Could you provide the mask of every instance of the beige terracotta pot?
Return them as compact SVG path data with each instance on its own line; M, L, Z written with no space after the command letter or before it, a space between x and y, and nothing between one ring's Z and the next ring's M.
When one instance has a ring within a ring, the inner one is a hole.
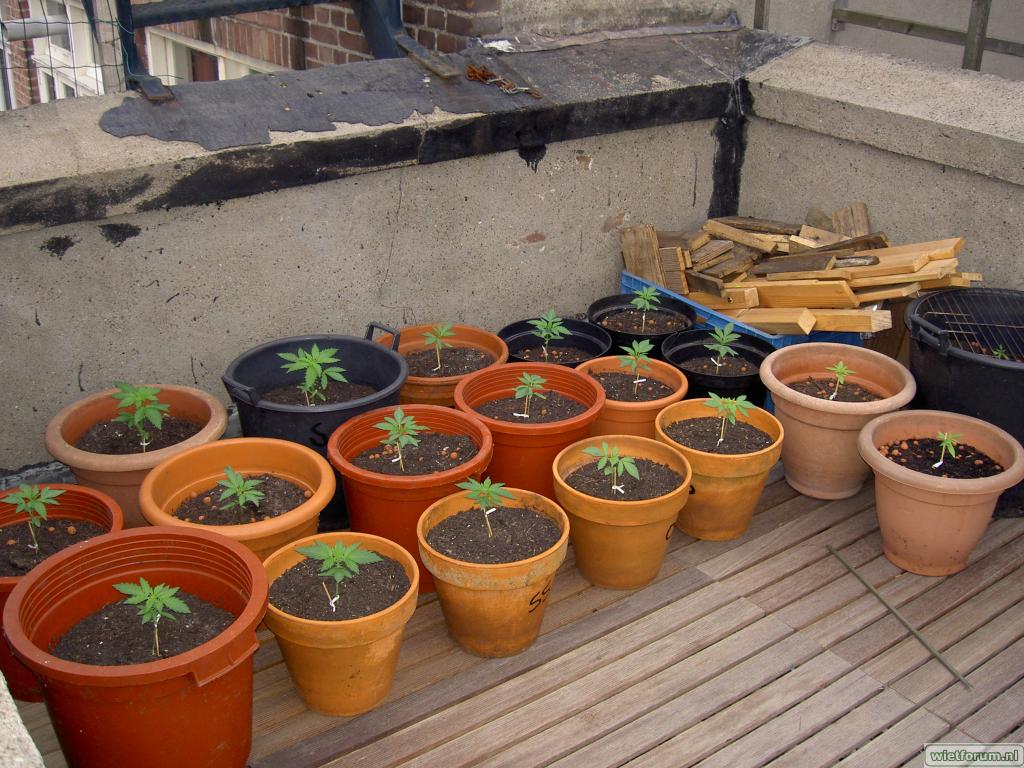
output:
M787 482L802 494L821 499L840 499L854 496L871 473L858 454L857 438L862 427L873 418L902 408L910 402L916 391L916 385L909 371L898 362L877 352L851 345L830 343L801 343L777 350L764 360L760 368L760 376L773 398L776 416L785 428L786 439L782 449L782 458ZM789 384L812 376L816 378L835 378L826 368L842 360L855 373L847 378L848 382L858 384L882 396L880 400L863 403L836 402L807 395L790 388Z
M51 455L71 468L79 484L99 490L113 497L123 509L126 528L148 525L140 510L138 496L141 483L150 470L163 461L188 449L213 442L220 438L226 428L227 414L223 405L210 394L190 387L157 384L159 400L169 405L169 415L190 420L203 425L200 432L177 444L155 451L126 455L108 455L83 451L75 447L75 443L96 423L112 419L117 415L117 402L111 395L118 390L112 388L86 397L65 407L48 423L44 444Z
M1024 450L1018 441L1002 429L976 418L947 412L922 410L890 413L870 421L859 434L858 443L860 454L874 472L876 507L886 557L902 569L927 576L942 576L964 570L971 552L983 536L1001 492L1024 479ZM987 454L1004 468L1003 472L986 478L960 479L938 477L908 469L883 456L877 448L892 442L918 438L935 438L940 431L958 434L957 442L971 445Z
M688 382L684 374L677 368L664 362L652 359L649 363L650 369L642 373L645 378L658 380L674 390L670 395L652 401L640 402L613 400L607 397L600 413L591 428L591 435L632 435L655 439L655 418L662 409L680 400L687 394ZM607 356L586 361L577 366L576 371L586 374L607 373L625 373L632 376L629 369L620 367L618 356Z

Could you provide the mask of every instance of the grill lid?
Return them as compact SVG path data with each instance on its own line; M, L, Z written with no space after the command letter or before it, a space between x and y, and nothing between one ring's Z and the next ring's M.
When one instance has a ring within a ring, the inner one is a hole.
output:
M914 301L907 310L906 321L915 338L938 348L942 351L955 350L1024 369L1024 292L1005 289L968 288L946 290L928 294Z

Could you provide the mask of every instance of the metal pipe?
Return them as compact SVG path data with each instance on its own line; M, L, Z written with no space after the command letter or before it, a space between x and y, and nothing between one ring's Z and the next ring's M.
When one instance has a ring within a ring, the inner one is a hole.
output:
M38 17L0 21L0 31L6 40L14 42L48 37L57 34L65 34L70 35L70 24L66 18L53 16Z
M987 32L991 4L991 0L972 0L971 8L962 63L962 68L980 71L984 49L984 44Z

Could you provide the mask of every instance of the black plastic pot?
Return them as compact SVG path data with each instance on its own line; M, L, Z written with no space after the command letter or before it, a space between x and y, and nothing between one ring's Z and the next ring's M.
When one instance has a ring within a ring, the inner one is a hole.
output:
M741 338L730 345L740 356L754 365L752 373L739 376L721 376L704 374L684 369L681 364L692 359L714 354L704 346L713 342L708 328L678 332L669 336L662 344L664 359L681 370L687 378L689 384L687 399L706 397L709 393L714 392L720 396L733 398L742 395L759 407L765 406L766 389L760 378L758 370L765 357L776 349L769 342L740 333Z
M570 330L571 335L559 340L552 340L549 344L549 349L553 347L575 347L590 353L592 358L605 355L611 347L612 339L606 330L589 322L579 320L565 319L562 323ZM538 346L542 341L533 332L536 328L530 324L528 319L507 325L498 332L498 336L505 341L509 349L508 362L530 362L517 354L527 348ZM581 361L563 366L575 368Z
M369 323L364 339L341 335L312 335L283 338L260 345L240 354L228 367L221 379L237 407L242 431L246 437L267 437L285 439L310 447L326 457L326 442L335 429L350 418L379 407L398 404L400 390L408 375L407 363L397 352L400 337L397 331L381 324ZM335 347L346 377L351 382L373 387L376 391L371 395L342 403L308 406L279 404L263 400L263 394L276 388L296 384L296 374L285 372L278 352L293 352L299 347L308 348L314 343L322 347ZM321 530L331 530L347 526L342 493L342 484L339 477L335 498L321 514ZM371 340L375 329L392 334L393 340L391 350Z
M1016 399L1024 390L1024 292L1005 289L968 288L938 291L914 300L907 308L905 322L911 334L910 369L917 383L917 395L911 407L956 412L985 420L1007 431L1019 441L1024 442L1024 411ZM1003 516L1024 516L1024 482L1004 491L997 506L997 514ZM1014 360L1000 360L989 353L1001 345Z
M618 354L623 346L630 347L633 341L649 340L654 347L650 357L665 360L661 351L662 343L674 332L644 334L637 334L619 331L601 326L601 320L611 313L634 308L630 301L636 297L632 294L620 294L600 299L591 304L587 311L588 320L608 332L612 340L611 354ZM678 315L685 320L684 326L675 332L682 332L688 329L694 324L696 316L694 309L678 299L661 294L656 309Z

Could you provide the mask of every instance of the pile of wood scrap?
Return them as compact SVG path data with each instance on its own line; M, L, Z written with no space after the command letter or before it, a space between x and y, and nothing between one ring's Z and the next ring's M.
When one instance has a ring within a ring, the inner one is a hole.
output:
M626 270L769 333L804 334L816 331L878 332L892 327L891 313L876 306L885 300L911 296L922 290L950 287L966 287L982 279L980 274L959 272L957 254L965 244L962 237L894 246L884 232L872 232L866 205L861 202L828 215L813 208L802 225L745 217L723 217L709 220L696 231L661 231L645 224L622 230L622 249Z

